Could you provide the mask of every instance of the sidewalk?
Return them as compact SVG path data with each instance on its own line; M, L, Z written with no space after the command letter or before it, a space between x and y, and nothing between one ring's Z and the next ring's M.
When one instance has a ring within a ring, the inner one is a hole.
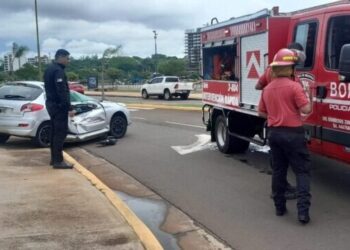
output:
M149 247L159 244L156 240L149 245L140 234L125 216L125 212L119 210L101 188L97 189L81 174L76 169L68 170L56 170L49 166L49 149L10 149L0 146L0 249L138 249L162 249ZM133 218L136 222L139 218ZM90 174L94 177L89 171L84 169Z
M136 92L118 91L105 91L105 96L108 97L140 97L141 99L141 95L140 92ZM92 96L98 96L102 95L102 92L100 91L85 91L85 95ZM189 98L190 99L196 99L201 100L202 98L202 93L192 93L191 91Z

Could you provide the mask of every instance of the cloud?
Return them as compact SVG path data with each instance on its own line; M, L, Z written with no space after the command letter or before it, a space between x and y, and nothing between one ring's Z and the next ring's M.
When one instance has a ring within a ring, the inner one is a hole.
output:
M105 0L101 1L91 0L38 0L39 22L39 27L41 46L43 52L52 54L59 47L71 48L72 55L76 57L85 54L101 54L104 49L111 46L122 45L124 54L144 57L151 56L154 52L153 30L157 30L158 36L157 41L159 53L171 56L184 56L184 31L202 26L210 21L212 17L217 17L221 22L235 16L240 16L255 12L264 8L271 8L276 5L280 5L280 10L286 12L328 2L330 0L296 0L292 2L288 1L268 0L247 0L243 2L228 0L218 0L214 1L204 0L130 0L126 1L118 0ZM0 0L1 7L0 12L0 35L0 52L7 51L6 43L14 41L19 44L28 46L32 51L36 51L36 37L34 7L34 1L24 0Z

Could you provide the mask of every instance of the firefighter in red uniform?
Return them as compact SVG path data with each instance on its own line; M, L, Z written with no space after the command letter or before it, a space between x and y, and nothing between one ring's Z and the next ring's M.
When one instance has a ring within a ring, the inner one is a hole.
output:
M254 89L261 90L265 87L273 80L272 77L272 71L271 67L268 67L265 71L263 75L261 75ZM288 45L288 49L291 49L296 55L296 60L297 58L296 64L303 64L305 60L305 56L303 48L301 44L294 42L296 43L291 43ZM294 186L290 185L290 184L287 179L287 186L285 195L286 199L296 199L297 197L296 190ZM300 79L296 76L294 75L294 71L293 69L293 74L291 79L302 84ZM268 174L272 173L271 167L272 163L272 160L270 165L271 166L262 171L265 172L265 170Z
M268 67L265 71L263 75L261 75L256 85L255 84L255 89L260 90L267 86L266 85L272 81L272 72L271 67ZM295 63L299 64L303 64L305 60L305 54L302 45L298 43L292 43L288 45L288 49L292 50L296 55L297 62ZM301 82L299 78L294 75L294 73L293 71L292 79L300 83L301 85Z
M286 49L281 49L275 56L273 61L270 66L273 74L273 80L263 90L259 105L259 115L266 118L268 123L268 139L271 150L273 163L272 184L273 198L277 216L283 216L286 212L286 199L284 195L286 190L287 167L290 165L296 176L297 190L297 196L298 220L304 224L308 223L310 219L309 214L310 201L311 197L310 190L310 160L303 129L301 117L301 113L307 114L311 112L311 100L306 96L310 93L305 93L301 85L291 79L294 72L294 66L296 59L296 55L292 50Z

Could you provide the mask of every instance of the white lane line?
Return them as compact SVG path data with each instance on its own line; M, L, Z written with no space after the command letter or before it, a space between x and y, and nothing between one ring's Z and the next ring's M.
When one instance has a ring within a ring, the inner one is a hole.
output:
M177 125L191 127L200 128L204 129L207 127L203 126L193 125L189 124L177 123L178 122L165 121L165 123Z
M132 119L145 120L146 120L146 118L140 117L131 117Z

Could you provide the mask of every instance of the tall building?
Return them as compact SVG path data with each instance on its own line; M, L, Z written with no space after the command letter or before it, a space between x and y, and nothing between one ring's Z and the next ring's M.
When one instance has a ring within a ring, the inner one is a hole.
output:
M8 54L4 56L4 70L5 72L12 71L12 62L11 64L13 56L12 53L8 53Z
M200 73L200 71L201 55L200 57L201 51L200 32L200 28L196 28L198 29L190 29L185 31L185 53L187 60L187 70L194 73Z
M17 50L18 50L18 46L15 42L14 44L13 42L12 51L8 53L4 56L4 70L5 72L12 71L16 71L22 67L27 61L26 57L24 56L23 56L19 58L15 58L14 55L15 55Z
M36 57L28 58L27 62L30 64L34 65L38 64L38 56L34 56ZM45 55L40 57L41 59L41 63L44 64L49 64L50 62L50 60L48 56Z
M9 53L4 56L4 71L7 72L12 71L16 71L23 67L23 66L27 61L26 57L24 56L23 56L19 58L15 58L13 54L11 53Z

